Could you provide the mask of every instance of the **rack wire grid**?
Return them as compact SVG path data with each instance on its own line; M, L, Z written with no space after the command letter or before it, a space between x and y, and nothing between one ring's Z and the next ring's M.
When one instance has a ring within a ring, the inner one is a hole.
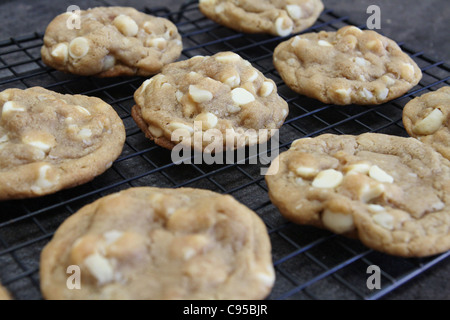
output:
M345 238L317 228L293 224L283 218L269 200L264 177L260 173L261 164L225 164L221 165L187 164L175 165L171 160L170 151L155 145L138 129L130 114L134 92L145 79L138 77L101 78L73 76L56 71L44 65L40 57L43 33L34 33L26 36L0 41L0 89L40 86L63 93L97 96L113 106L126 125L127 139L122 154L109 170L89 183L42 198L0 202L0 279L16 299L42 299L39 282L39 261L41 251L61 223L83 206L105 195L135 186L182 187L198 187L229 194L258 213L267 226L272 246L273 261L276 272L276 281L268 300L302 299L379 299L436 264L448 259L450 252L426 258L407 259L390 256L367 248L358 241ZM401 43L401 48L416 61L423 71L423 78L417 86L404 96L379 106L341 106L327 105L294 93L284 84L272 63L273 49L286 38L263 35L243 34L218 25L203 16L195 2L185 4L173 13L167 8L144 8L146 13L168 18L176 24L183 39L184 48L180 60L197 55L211 55L221 51L234 51L249 61L265 75L276 82L280 94L289 104L290 110L287 120L280 130L280 152L287 150L294 139L316 136L323 133L346 134L360 134L366 132L379 132L402 136L407 136L401 120L403 106L413 98L447 85L449 81L449 66L442 61L437 61L420 52L415 52ZM336 15L333 11L325 9L315 24L305 32L325 30L334 31L345 25L356 25L347 18ZM375 264L381 269L381 289L368 289L366 283L368 276L367 267Z

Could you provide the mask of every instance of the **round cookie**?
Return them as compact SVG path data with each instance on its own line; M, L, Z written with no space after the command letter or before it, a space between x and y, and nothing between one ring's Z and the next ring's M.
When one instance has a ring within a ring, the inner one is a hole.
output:
M0 300L11 300L11 297L8 291L4 287L0 285Z
M44 37L44 44L41 50L42 61L49 66L61 71L84 76L113 77L123 75L133 75L146 76L158 73L165 64L175 61L180 56L182 49L181 38L175 25L167 19L148 15L129 7L98 7L88 10L81 10L79 14L65 13L58 16L48 25ZM75 24L77 18L80 25Z
M328 104L347 105L351 104L368 105L382 104L404 94L418 83L422 76L422 72L415 62L393 41L371 30L362 30L353 26L346 26L335 32L322 31L318 33L310 33L297 36L281 43L275 48L273 60L275 67L286 84L294 91L301 94L321 101Z
M98 98L79 95L64 95L38 87L27 89L8 89L0 93L0 200L17 199L44 195L87 182L108 169L120 154L125 140L125 129L122 121L112 107Z
M243 0L239 1L229 0L200 0L199 5L200 11L207 17L217 23L240 32L251 33L265 33L277 36L287 36L293 33L297 33L302 31L313 25L325 7L320 0L267 0L261 1Z
M393 255L408 257L423 257L443 252L450 249L450 162L429 146L413 138L407 138L374 133L368 133L358 136L325 134L314 138L307 138L294 141L290 149L279 155L269 169L269 173L266 177L270 198L284 217L298 224L305 224L327 229L338 234L358 238L368 247Z
M186 188L174 189L165 189L149 187L131 188L130 189L104 197L82 208L63 223L56 232L52 240L42 251L40 275L42 293L46 299L118 299L148 300L249 299L262 299L268 295L274 283L275 277L271 257L271 246L266 227L258 215L228 195L223 195L206 190ZM66 269L70 266L79 266L81 290L69 290L66 285L68 277Z
M436 91L427 93L408 102L403 109L403 123L409 135L431 146L445 157L450 160L450 86L445 86Z
M161 73L145 81L134 95L136 104L132 110L132 116L140 128L145 132L146 136L160 146L170 149L180 143L205 151L212 146L216 152L264 142L268 140L283 123L288 113L288 104L277 93L276 84L238 55L231 52L222 52L211 56L197 56L187 60L170 64L164 67Z

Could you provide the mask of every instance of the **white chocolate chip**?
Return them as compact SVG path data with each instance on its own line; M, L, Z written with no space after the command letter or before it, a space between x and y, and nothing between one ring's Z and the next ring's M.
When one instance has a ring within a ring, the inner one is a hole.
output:
M70 42L69 47L69 54L72 58L77 59L84 57L88 52L90 47L87 39L83 37L77 37Z
M441 110L437 108L435 108L432 112L428 114L425 118L419 121L414 125L413 129L414 133L421 135L427 135L432 134L438 130L441 126L443 123L445 119L445 117Z
M4 135L1 137L0 138L0 144L9 141L9 139L8 135L4 134L6 135Z
M190 126L183 123L177 122L170 122L168 126L169 130L174 131L179 129L181 130L185 130L189 132L189 133L193 133L194 131L194 129Z
M379 92L377 96L377 97L379 100L383 100L386 99L389 93L389 89L387 88L385 88Z
M197 116L196 115L195 121L201 121L202 123L202 128L207 130L210 129L214 128L217 124L218 122L218 118L212 113L208 112L206 113L202 113Z
M394 79L391 77L387 75L383 75L381 78L381 79L386 85L390 86L395 84L395 79Z
M369 176L373 179L383 183L393 183L394 179L393 177L386 173L386 172L376 165L374 165L370 168L369 172Z
M153 78L152 78L145 80L142 84L141 89L142 91L146 91L145 90L149 84L153 81Z
M242 88L236 88L231 91L232 99L236 104L240 105L244 105L249 103L255 101L255 98L252 93Z
M277 34L282 37L287 36L291 34L293 29L293 25L292 21L288 21L290 22L288 27L286 28L282 27L285 23L286 19L282 17L278 17L275 22L275 26Z
M325 227L330 230L338 234L341 234L353 230L355 226L354 225L353 216L350 214L339 213L333 212L327 209L322 213L322 221Z
M241 60L241 58L239 55L232 52L229 52L225 53L215 56L215 60L221 62L227 62L233 63L237 62Z
M260 94L262 97L266 97L270 95L273 91L274 87L274 84L273 83L269 81L265 81L262 85L260 89Z
M304 166L300 166L295 169L295 173L299 176L303 178L308 179L315 177L318 173L318 170L315 168L308 167Z
M360 57L355 57L357 58L354 58L355 63L360 66L366 66L370 64L370 62L369 61L365 59Z
M161 87L163 89L167 89L172 87L173 86L169 83L163 83Z
M291 18L296 20L301 18L302 16L302 11L301 7L297 5L292 4L290 5L286 5L286 9L288 13Z
M295 46L296 48L301 41L301 38L299 36L295 36L293 39L292 43L291 41L291 46L295 48Z
M364 32L359 28L355 26L351 26L347 28L344 34L344 35L347 34L360 34Z
M377 213L386 211L384 207L380 205L374 204L370 204L369 203L368 208L371 213Z
M259 280L264 286L271 287L273 284L275 280L275 275L272 269L271 270L270 268L271 272L258 272L256 275Z
M366 203L380 196L385 192L385 188L383 184L379 184L373 185L365 184L359 191L359 198L362 202Z
M333 46L330 42L323 40L319 40L318 43L319 46L327 47L331 47Z
M58 60L64 63L67 61L68 55L68 45L64 43L58 43L60 44L56 45L54 49L52 50L51 55Z
M77 135L78 135L79 138L83 139L83 140L91 137L92 136L92 132L91 130L87 128L84 128L80 130Z
M256 70L252 70L252 74L247 80L247 82L251 82L255 81L258 77L258 72Z
M415 70L413 65L409 63L403 63L401 66L401 77L405 79L409 79L413 77Z
M184 95L181 91L177 90L175 94L175 96L178 102L181 103L181 101Z
M26 144L30 145L39 149L46 153L51 149L52 145L49 144L42 141L36 140L27 140L23 139L22 141Z
M376 213L376 214L372 216L373 221L380 226L384 228L389 230L393 230L394 228L394 220L393 216L386 212L379 212L381 213Z
M162 136L163 134L163 130L161 128L151 125L149 125L148 128L149 131L153 137L158 138Z
M353 163L355 164L351 164L345 167L344 168L344 172L348 173L346 174L360 173L364 174L368 174L370 167L372 166L366 163Z
M45 189L50 188L54 186L54 183L47 179L47 174L48 172L51 168L51 166L47 164L43 164L39 169L38 173L38 177L35 182L34 185L31 186L31 190L36 193L38 193L38 194L42 192L42 189Z
M240 111L242 109L238 106L234 105L227 105L227 107L226 107L228 112L231 113L236 113Z
M343 98L344 98L344 99L349 97L351 93L352 89L350 88L346 89L342 88L335 90L336 93Z
M316 177L312 182L312 186L318 188L334 188L338 186L342 183L343 179L343 174L340 172L333 169L328 169L318 173Z
M91 114L87 109L81 106L78 106L78 105L74 107L80 112L88 116L92 115Z
M102 70L104 70L104 71L112 69L115 65L116 61L115 57L111 55L106 55L103 60L103 66Z
M93 253L84 260L84 264L89 271L91 275L95 277L99 285L102 285L112 281L114 278L114 270L110 262L103 256L98 253Z
M161 37L157 37L159 38L148 39L150 40L146 41L146 46L150 47L154 47L159 49L160 50L166 49L165 48L167 44L167 40Z
M130 17L126 15L121 14L114 19L112 23L122 34L128 37L132 37L138 34L139 28L136 22Z
M231 76L224 80L223 83L228 85L232 88L234 88L240 85L240 77L237 73L237 75Z
M215 7L215 13L218 14L222 13L225 9L225 7L224 3L221 3Z
M104 233L103 234L104 239L106 240L106 244L108 245L112 244L116 241L123 236L123 231L111 230Z
M210 91L202 89L194 85L190 85L189 88L189 95L191 96L192 100L198 103L208 102L209 101L213 99L213 95Z
M364 82L367 81L367 80L364 75L360 74L362 75L359 75L359 80Z
M373 93L368 90L366 89L368 88L363 88L359 93L361 97L367 100L371 100L373 97Z
M383 45L381 41L377 39L376 40L372 40L366 43L366 47L370 50L375 50L373 49L381 48Z
M8 101L4 103L2 110L2 117L3 117L12 112L24 112L25 110L25 108L13 101Z

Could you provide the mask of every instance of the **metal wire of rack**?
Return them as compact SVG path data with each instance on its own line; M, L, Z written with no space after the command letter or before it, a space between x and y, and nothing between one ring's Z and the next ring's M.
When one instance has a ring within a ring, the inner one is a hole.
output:
M260 164L228 164L220 165L188 164L176 165L171 161L170 152L151 143L137 127L130 115L134 92L144 79L137 77L123 77L108 79L75 76L61 73L45 66L40 59L43 33L37 33L0 41L0 90L13 87L24 88L38 85L62 93L97 96L113 106L125 124L127 137L122 155L107 172L87 184L40 198L0 203L0 279L16 299L42 299L39 283L39 260L41 251L61 223L84 205L113 192L136 186L183 187L198 187L229 194L258 213L267 225L272 245L273 260L276 271L276 283L268 299L274 300L295 299L380 299L431 267L449 258L450 252L427 258L407 259L390 256L368 249L359 242L338 236L312 227L296 225L284 220L269 200L264 179L260 174ZM147 13L168 18L175 22L183 39L184 49L180 59L186 59L196 55L209 55L222 51L234 51L249 61L262 72L276 82L280 94L289 104L290 110L288 118L280 130L280 152L287 150L293 140L325 133L346 134L360 134L366 132L379 132L402 136L406 136L401 119L402 108L412 98L449 84L450 67L442 61L437 61L420 52L416 52L401 44L402 49L416 61L423 71L423 78L419 84L404 96L379 106L339 106L327 105L294 93L284 84L272 63L273 49L285 38L262 35L242 34L216 24L204 17L199 11L196 3L189 1L174 13L166 8L144 8ZM304 32L325 30L334 31L345 25L356 25L347 18L338 16L332 11L325 9L314 26ZM366 287L367 268L370 264L380 266L382 289L372 291Z

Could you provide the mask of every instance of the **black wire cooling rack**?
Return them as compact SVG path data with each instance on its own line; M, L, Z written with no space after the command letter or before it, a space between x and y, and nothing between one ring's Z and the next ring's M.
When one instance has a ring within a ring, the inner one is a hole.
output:
M126 125L127 139L121 156L108 171L87 184L37 199L0 202L0 280L16 299L42 299L39 282L39 265L40 253L60 224L81 207L107 194L131 187L142 186L177 187L198 187L229 194L258 213L267 225L272 245L273 260L276 271L276 283L268 299L379 299L436 264L448 259L450 252L423 259L407 259L389 256L369 249L357 241L334 235L327 231L293 224L284 220L269 200L264 178L260 173L261 164L228 164L220 165L188 164L176 165L171 162L170 152L151 143L137 127L130 115L134 92L144 79L136 77L105 79L67 75L49 68L42 63L40 56L43 33L34 34L0 41L0 90L14 87L22 89L38 85L62 93L97 96L113 106ZM205 18L199 11L196 3L186 3L176 13L164 8L144 9L147 13L168 18L175 22L183 38L184 49L180 59L186 59L196 55L211 55L221 51L235 51L278 84L279 94L290 104L289 116L280 130L280 152L287 150L293 140L324 133L345 134L360 134L366 132L379 132L402 136L406 136L401 119L403 105L415 97L449 84L449 66L401 44L402 49L416 61L423 71L423 80L407 94L386 104L372 107L327 105L296 94L287 88L272 64L272 51L284 38L261 35L242 34L216 24ZM334 31L345 25L355 25L346 17L337 16L333 11L325 10L313 27L303 32L325 30ZM366 282L369 276L366 269L371 265L378 265L381 271L381 289L368 289Z

